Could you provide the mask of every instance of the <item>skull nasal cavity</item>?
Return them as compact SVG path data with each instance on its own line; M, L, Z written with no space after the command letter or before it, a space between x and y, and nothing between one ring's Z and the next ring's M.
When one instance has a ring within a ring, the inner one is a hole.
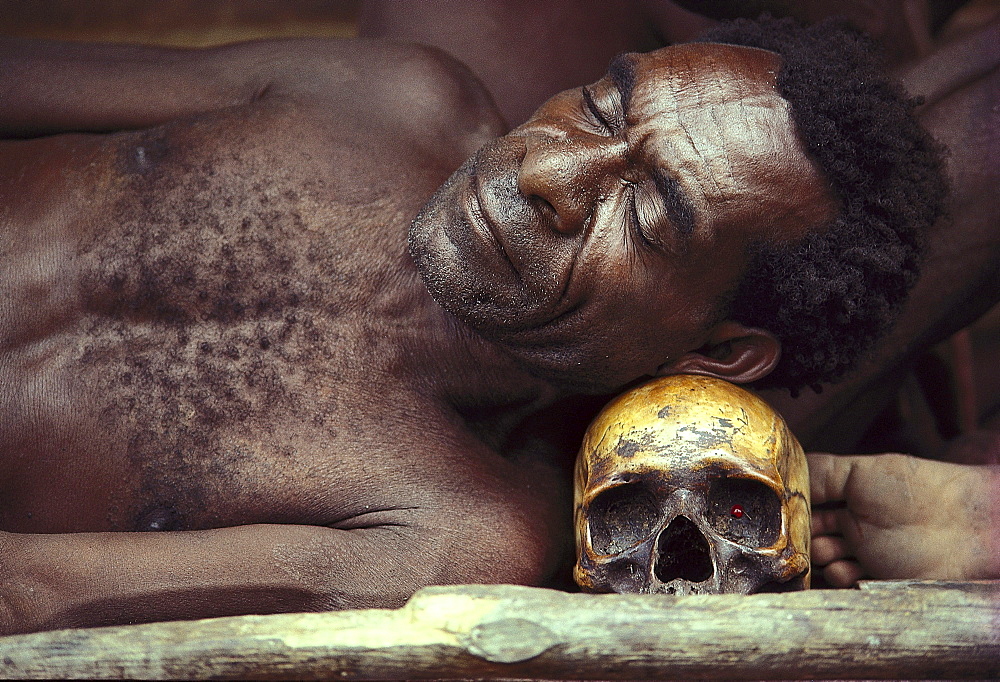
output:
M709 544L704 536L693 522L684 516L679 516L673 520L660 535L657 544L654 574L663 584L679 578L691 582L703 582L713 575L713 566Z

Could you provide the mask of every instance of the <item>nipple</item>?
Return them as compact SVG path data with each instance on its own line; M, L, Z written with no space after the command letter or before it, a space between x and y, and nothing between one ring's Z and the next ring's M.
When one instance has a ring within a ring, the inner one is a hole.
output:
M180 525L179 513L173 508L166 506L155 506L141 514L135 526L135 530L139 532L162 531L168 531L177 530Z

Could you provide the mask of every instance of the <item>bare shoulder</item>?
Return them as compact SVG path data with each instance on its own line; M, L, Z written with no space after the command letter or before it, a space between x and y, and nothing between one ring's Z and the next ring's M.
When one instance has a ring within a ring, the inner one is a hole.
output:
M262 99L290 97L302 103L314 105L310 113L342 122L355 120L369 128L390 127L399 134L435 138L433 144L438 144L449 138L450 145L463 144L467 156L489 139L505 132L507 127L489 92L466 65L437 48L416 44L362 39L346 41L313 39L302 39L248 44L240 49L265 52L273 60L268 81L260 84L258 90Z

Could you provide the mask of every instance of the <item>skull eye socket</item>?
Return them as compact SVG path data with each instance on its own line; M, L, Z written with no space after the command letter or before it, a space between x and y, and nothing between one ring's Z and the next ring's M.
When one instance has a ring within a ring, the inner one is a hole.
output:
M707 502L707 521L724 538L745 546L756 547L767 547L773 545L780 535L782 524L780 500L773 490L758 480L727 477L713 480L710 485Z
M616 554L640 543L651 535L658 517L658 508L655 498L650 491L640 484L626 484L602 492L591 502L587 513L592 547L596 553L605 555Z

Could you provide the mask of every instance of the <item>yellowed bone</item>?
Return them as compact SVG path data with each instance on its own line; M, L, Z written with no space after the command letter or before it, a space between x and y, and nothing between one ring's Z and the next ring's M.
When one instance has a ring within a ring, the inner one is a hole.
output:
M707 377L682 375L655 379L614 399L594 420L587 432L577 460L575 483L575 520L578 555L575 577L583 589L603 589L581 564L592 566L600 559L590 545L587 507L598 495L628 479L646 475L651 471L699 470L708 467L738 467L742 477L757 479L777 492L782 501L782 532L778 543L764 551L787 557L784 569L789 572L808 566L811 529L808 470L804 452L780 415L756 395L727 382Z

